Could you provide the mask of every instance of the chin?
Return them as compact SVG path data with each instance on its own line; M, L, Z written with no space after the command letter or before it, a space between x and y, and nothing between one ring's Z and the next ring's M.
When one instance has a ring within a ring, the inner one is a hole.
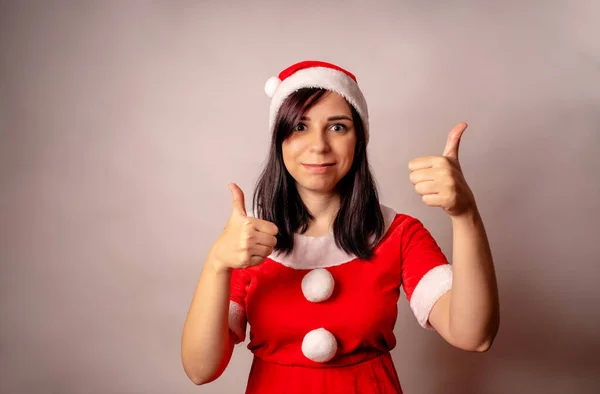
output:
M325 194L331 193L335 189L335 185L331 185L327 184L328 185L318 184L303 184L299 185L299 186L308 191Z

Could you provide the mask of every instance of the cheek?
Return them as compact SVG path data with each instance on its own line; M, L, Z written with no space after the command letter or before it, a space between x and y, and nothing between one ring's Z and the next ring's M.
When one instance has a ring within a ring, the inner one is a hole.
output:
M355 146L351 145L344 148L342 153L341 156L343 157L344 167L345 171L349 170L352 165L354 158L355 150Z
M309 142L305 139L296 137L291 137L282 143L282 152L284 156L291 160L296 159L300 156L302 152L306 151L308 147L307 146Z
M293 141L289 141L282 144L282 153L283 161L288 171L293 172L297 155L298 155L298 144Z

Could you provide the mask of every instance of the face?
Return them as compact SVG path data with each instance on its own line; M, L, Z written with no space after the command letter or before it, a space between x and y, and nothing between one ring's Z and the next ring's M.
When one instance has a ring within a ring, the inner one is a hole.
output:
M306 112L289 137L283 141L282 147L283 161L288 171L296 181L297 190L301 193L306 191L327 194L334 192L336 185L348 172L352 165L356 143L356 135L350 107L344 98L335 92L328 92Z

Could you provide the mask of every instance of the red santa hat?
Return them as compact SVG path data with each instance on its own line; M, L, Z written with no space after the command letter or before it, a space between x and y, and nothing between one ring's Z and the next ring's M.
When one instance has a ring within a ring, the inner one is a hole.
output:
M366 143L369 139L368 112L366 101L358 85L356 77L348 71L340 67L330 63L319 61L303 61L292 65L284 70L276 77L269 78L265 85L265 92L271 99L269 119L269 131L273 132L275 120L282 104L289 95L302 88L320 88L335 92L344 97L356 110L360 116L364 127Z

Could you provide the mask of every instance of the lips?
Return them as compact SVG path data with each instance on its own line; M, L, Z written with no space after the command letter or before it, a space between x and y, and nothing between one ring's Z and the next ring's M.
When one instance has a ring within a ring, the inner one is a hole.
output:
M309 172L313 174L325 174L330 172L329 170L333 167L335 163L326 163L322 164L303 164L304 168Z

